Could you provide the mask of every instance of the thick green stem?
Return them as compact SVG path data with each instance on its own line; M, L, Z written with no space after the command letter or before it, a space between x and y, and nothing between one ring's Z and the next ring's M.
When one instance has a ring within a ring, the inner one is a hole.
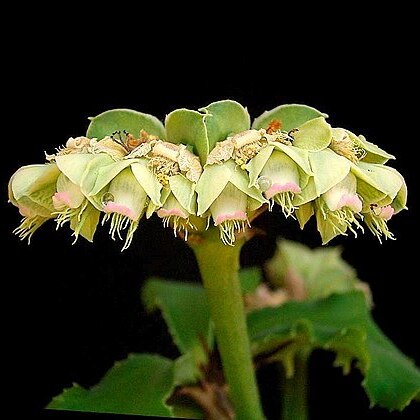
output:
M307 394L308 390L308 362L309 352L302 350L295 355L295 371L293 377L289 378L284 377L282 389L282 420L306 420L308 416Z
M246 325L246 321L242 296L238 275L240 250L243 243L239 241L232 247L224 245L220 240L217 229L210 229L205 235L200 243L192 246L196 256L210 304L211 316L214 324L217 343L221 355L225 376L229 386L231 398L235 408L236 418L240 420L259 420L264 418L260 402L250 348Z

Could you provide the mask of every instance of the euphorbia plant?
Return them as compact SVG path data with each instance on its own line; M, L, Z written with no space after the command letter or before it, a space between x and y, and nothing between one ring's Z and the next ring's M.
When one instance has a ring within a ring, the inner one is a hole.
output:
M124 239L123 250L129 246L142 219L149 219L154 213L192 248L198 261L206 296L201 316L194 312L194 317L205 317L206 330L194 331L194 323L185 319L180 325L179 314L167 309L164 298L158 298L183 356L174 365L151 356L137 356L127 363L137 364L141 373L153 375L158 366L166 363L170 386L162 378L166 391L156 386L156 395L146 392L148 400L159 399L157 415L177 412L169 408L174 398L181 393L200 406L209 418L263 419L254 370L253 357L286 361L286 373L292 377L294 361L303 369L312 346L309 332L284 345L283 312L288 310L285 302L295 298L292 294L283 299L285 291L274 291L259 285L245 299L255 311L249 313L247 327L243 293L239 279L239 257L242 245L253 236L252 221L265 210L278 212L279 216L297 220L302 228L314 214L324 244L341 234L364 232L364 225L380 239L394 239L386 223L397 213L406 208L406 187L403 177L386 163L392 156L364 138L341 128L331 128L323 113L303 105L283 105L263 114L251 125L248 111L237 102L227 100L213 103L197 111L182 109L173 111L166 117L165 126L155 117L131 110L111 110L92 118L86 136L69 139L65 146L47 157L48 164L22 167L12 177L9 184L9 198L25 218L16 231L21 238L29 238L47 219L55 219L59 228L68 222L77 241L79 235L92 242L98 223L108 224L112 239ZM368 372L375 362L376 353L367 351L369 356L348 352L349 340L365 340L368 328L366 314L359 319L353 318L336 326L337 331L353 331L339 336L316 336L321 346L338 350L338 362L348 368L351 358L358 358L362 370ZM153 409L134 404L129 410L130 392L107 407L107 392L91 397L79 390L64 393L64 398L55 400L53 407L95 410L95 401L99 410L154 414ZM410 387L396 387L397 398L380 397L377 402L390 408L403 408L420 390L420 375L404 360L403 364L409 373ZM284 416L301 419L305 414L304 391L297 381L285 382ZM222 380L214 386L201 391L194 385L206 379L206 372L214 368L212 338L213 332L221 358ZM353 304L362 305L354 282L348 281L343 290L318 277L319 284L311 285L324 300L332 292L352 291ZM302 310L293 327L315 320L310 301L293 307L293 317ZM331 306L322 322L334 322L334 317L340 317L347 304L330 304L340 298L333 295L323 304ZM196 289L192 290L190 300L184 294L180 304L194 307ZM120 373L114 369L104 382L117 378ZM172 285L174 294L181 293L182 286ZM224 401L214 402L218 391ZM304 299L315 299L307 290ZM300 275L298 282L305 282L305 275Z

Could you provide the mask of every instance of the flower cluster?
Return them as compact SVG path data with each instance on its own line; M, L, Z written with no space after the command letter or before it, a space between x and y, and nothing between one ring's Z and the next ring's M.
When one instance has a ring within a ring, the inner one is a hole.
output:
M166 117L166 128L154 117L128 110L112 110L93 118L86 137L70 138L64 147L47 156L47 164L23 166L11 178L9 185L9 201L18 207L24 219L15 232L22 238L29 238L46 220L55 219L58 228L68 222L77 241L79 234L92 242L97 225L109 223L110 236L114 239L125 233L124 249L129 246L142 217L150 218L154 213L186 240L189 232L207 229L211 223L219 228L221 241L232 246L238 233L247 229L254 216L266 208L273 210L277 205L285 217L297 218L301 228L314 214L324 244L338 235L363 229L362 222L379 238L394 238L386 224L394 214L405 208L407 192L403 177L395 170L384 164L393 157L364 138L341 128L332 128L325 120L326 116L311 108L300 105L281 106L257 118L250 129L248 112L239 104L232 101L220 101L198 111L176 110Z
M110 221L110 234L113 239L122 237L122 231L126 230L124 249L130 245L135 231L143 214L148 218L156 211L166 224L172 221L175 232L193 226L189 216L195 215L194 203L195 185L202 171L199 159L184 146L169 143L142 131L138 140L128 133L116 133L111 137L106 137L101 140L86 137L70 138L65 147L58 149L56 154L46 156L49 163L42 165L32 165L21 168L12 176L9 185L9 200L19 208L24 219L16 231L22 239L30 236L48 219L55 219L59 228L68 221L76 239L80 235L91 241L100 220L100 213L103 212L102 225Z

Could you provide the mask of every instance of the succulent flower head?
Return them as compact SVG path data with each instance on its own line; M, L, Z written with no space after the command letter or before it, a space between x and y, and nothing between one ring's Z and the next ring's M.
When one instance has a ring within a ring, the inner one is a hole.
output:
M68 221L77 239L79 234L91 241L102 211L103 223L110 221L110 232L113 239L127 229L124 248L128 247L142 216L150 217L155 213L179 235L186 239L191 231L204 230L206 222L208 228L211 218L220 231L221 240L228 245L233 245L237 234L245 229L257 214L278 204L286 217L296 217L302 227L315 214L324 244L336 236L361 227L360 221L364 219L370 230L378 237L394 238L386 225L393 215L406 208L407 189L403 178L397 171L384 165L392 156L364 138L342 128L332 128L325 119L326 115L312 108L301 105L284 105L265 113L251 125L248 111L235 101L219 101L197 111L181 109L167 115L165 128L157 118L134 111L119 109L105 112L91 119L87 136L71 138L53 154L46 156L49 164L23 167L13 175L9 184L9 200L18 207L24 218L16 231L22 238L29 237L44 222L55 217L59 227Z

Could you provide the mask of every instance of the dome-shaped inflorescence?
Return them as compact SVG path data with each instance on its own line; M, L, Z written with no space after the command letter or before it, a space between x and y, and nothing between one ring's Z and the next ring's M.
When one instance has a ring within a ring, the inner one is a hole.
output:
M59 227L68 222L76 239L80 235L92 242L98 224L107 225L112 238L121 238L125 240L123 249L129 246L142 218L148 219L155 213L177 234L187 239L188 235L216 226L220 231L220 239L227 245L233 245L238 234L250 227L250 221L264 209L276 211L277 206L286 218L297 219L301 227L314 215L324 244L340 234L363 232L364 224L380 240L394 237L386 224L397 213L406 207L407 191L403 177L386 163L392 156L364 138L341 128L333 128L327 123L325 114L304 105L283 105L264 113L251 124L247 110L236 102L227 100L214 103L197 111L182 109L174 111L167 116L165 126L153 116L129 110L111 110L92 118L86 137L70 138L64 147L47 156L47 164L23 166L11 178L9 184L9 201L18 207L23 219L16 232L22 239L29 238L47 220L54 219Z

